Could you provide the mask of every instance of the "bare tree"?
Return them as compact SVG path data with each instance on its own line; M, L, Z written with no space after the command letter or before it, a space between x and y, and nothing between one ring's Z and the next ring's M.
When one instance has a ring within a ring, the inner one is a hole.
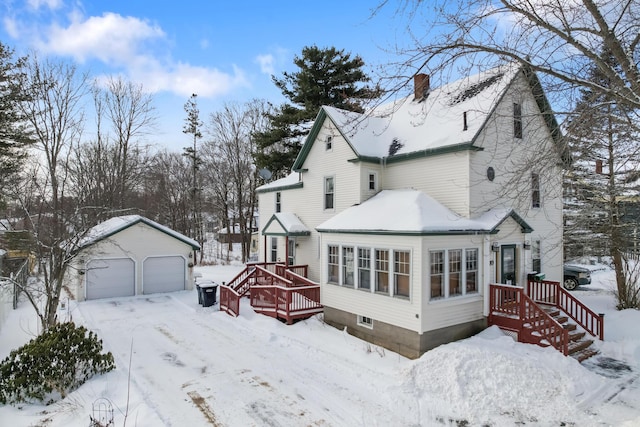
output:
M144 137L154 130L157 119L152 95L144 91L143 86L124 80L120 77L110 77L102 90L94 87L94 99L98 121L106 119L106 130L99 122L98 143L112 145L108 141L112 140L114 144L111 155L113 159L112 163L118 184L118 190L115 194L113 207L122 209L131 203L137 185L140 181L144 164L140 163L148 149L141 143Z
M71 254L82 230L75 222L74 206L70 205L65 193L68 175L68 161L73 145L77 144L81 136L84 115L82 101L87 89L87 76L78 73L75 67L66 63L38 59L34 54L26 66L26 89L30 99L21 106L36 139L37 158L42 166L34 168L27 178L31 193L16 192L15 199L20 201L27 221L34 235L34 247L43 278L40 287L25 290L27 296L34 307L44 330L56 323L56 313L63 285L63 280Z
M249 256L253 219L257 203L255 192L257 180L257 171L253 163L252 155L256 149L253 136L256 132L263 131L268 124L264 114L268 105L262 100L254 100L244 104L226 104L222 110L211 114L207 126L209 138L205 144L206 148L204 160L208 166L204 169L218 171L217 175L210 178L215 189L214 194L219 200L219 204L226 209L224 221L230 233L237 226L242 245L242 261L245 262Z
M608 95L621 103L640 107L640 71L638 67L640 35L640 4L633 0L524 1L520 0L439 0L427 2L416 0L405 0L397 7L398 16L405 20L413 45L398 51L402 58L393 73L392 92L401 89L417 71L421 71L436 75L443 72L453 73L468 69L488 67L507 60L515 61L528 66L535 72L541 74L548 92L552 87L558 89L557 94L566 98L577 87ZM605 87L588 78L590 66L596 66L611 84ZM599 54L606 49L620 66L616 68ZM389 1L385 0L378 7L392 7Z
M190 221L192 197L188 187L183 184L190 181L191 175L191 166L186 158L180 154L163 150L153 156L143 179L143 191L148 200L148 213L155 220L177 231L187 235L191 226Z
M550 113L552 104L561 118L574 143L572 150L580 152L580 160L591 159L590 176L581 182L591 181L600 185L591 185L591 200L598 200L605 222L599 225L614 261L619 294L627 294L622 251L625 246L620 217L620 197L624 192L620 175L629 176L637 167L638 142L631 125L638 122L640 103L640 3L634 0L587 0L565 1L521 0L439 0L428 2L404 0L397 9L398 15L406 21L413 45L398 52L401 56L387 82L392 94L401 91L417 72L430 73L434 82L451 74L466 74L473 69L480 71L504 62L514 62L523 65L523 69L539 75L547 95L551 101L550 105L540 105L543 115ZM595 176L595 159L604 160L608 175ZM582 96L587 91L598 115L584 108ZM589 213L570 211L571 221ZM525 176L530 165L523 165L520 176ZM383 1L378 7L392 7L390 1ZM599 149L591 143L594 138L599 140ZM591 127L591 136L585 138L587 127ZM571 209L578 209L586 205L577 203ZM578 168L586 164L578 161L573 164ZM581 170L568 171L575 177ZM567 167L569 157L563 156ZM593 78L595 72L600 78Z

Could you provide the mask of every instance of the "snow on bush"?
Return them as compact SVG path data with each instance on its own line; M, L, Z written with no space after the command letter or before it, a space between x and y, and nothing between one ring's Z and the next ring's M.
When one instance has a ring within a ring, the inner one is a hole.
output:
M97 338L96 334L82 326L76 327L74 323L70 322L56 325L13 352L0 364L0 404L39 401L49 404L65 396L96 374L105 373L115 368L113 355L109 352L101 355L102 341Z

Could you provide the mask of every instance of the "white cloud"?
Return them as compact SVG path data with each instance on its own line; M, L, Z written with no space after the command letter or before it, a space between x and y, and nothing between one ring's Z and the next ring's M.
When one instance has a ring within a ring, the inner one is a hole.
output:
M29 7L35 10L38 10L43 5L52 10L58 9L62 6L63 2L62 0L28 0L27 2Z
M235 66L232 74L226 73L214 68L209 68L183 63L177 63L168 65L162 64L150 57L144 58L140 57L139 63L129 69L129 78L142 84L148 90L152 92L168 91L185 98L196 92L199 97L215 97L225 94L238 87L248 86L249 84L243 72Z
M229 92L235 88L250 85L243 72L235 66L232 73L226 73L216 68L200 66L174 61L167 52L170 44L165 33L160 26L138 18L111 13L105 13L101 16L85 17L79 13L69 14L70 22L66 27L55 23L41 30L37 38L36 46L41 53L69 56L81 63L97 60L109 66L109 70L113 70L136 83L142 84L145 90L152 92L171 92L186 98L194 92L203 97L215 97ZM104 79L107 72L99 80Z
M81 62L94 57L107 64L125 64L139 53L142 43L156 39L162 39L166 36L160 27L134 17L124 17L118 14L106 13L101 16L85 18L77 14L73 16L70 24L66 28L55 23L47 29L44 35L45 39L38 42L38 49L46 53L71 56Z
M13 38L18 38L20 34L18 22L14 19L6 17L3 20L3 26L8 35Z
M254 62L258 63L260 67L262 73L270 75L274 75L279 67L280 68L282 64L286 63L289 55L288 50L277 46L270 49L273 53L267 53L259 55L255 58Z
M272 54L266 54L264 55L259 55L256 57L256 61L260 66L261 72L270 75L274 75L274 65L275 59Z

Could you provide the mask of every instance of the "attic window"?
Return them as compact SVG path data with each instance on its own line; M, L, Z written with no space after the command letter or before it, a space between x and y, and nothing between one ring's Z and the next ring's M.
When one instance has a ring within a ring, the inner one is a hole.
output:
M468 129L468 120L467 111L464 111L463 114L463 131L469 130Z
M505 74L501 73L496 75L495 75L488 78L470 86L463 90L462 90L454 96L451 102L451 106L460 103L476 96L485 89L491 86L501 79Z
M325 149L328 151L332 150L332 135L331 137L330 135L326 137L325 144Z
M399 138L394 138L391 143L389 147L389 153L388 151L389 156L392 156L396 154L404 145L397 139Z

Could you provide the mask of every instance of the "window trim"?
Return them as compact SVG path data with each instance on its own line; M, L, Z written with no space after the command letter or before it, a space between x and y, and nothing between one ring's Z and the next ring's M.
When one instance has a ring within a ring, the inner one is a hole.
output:
M513 105L513 134L514 138L519 139L523 139L523 129L522 108L522 104L514 102Z
M393 276L392 285L393 283L392 292L392 296L395 297L405 299L411 299L412 275L411 276L412 262L412 254L411 250L401 249L393 249L393 264L392 272ZM398 276L406 277L408 282L408 295L403 295L398 292L398 282L397 280ZM408 266L408 270L406 273L396 270L396 264L398 264L401 263ZM395 256L401 253L405 253L408 259L408 262L397 261Z
M541 208L541 193L540 178L538 172L531 172L531 208Z
M333 244L329 244L327 247L327 283L339 285L340 281L340 245ZM331 280L331 276L329 273L330 268L333 264L337 270L337 274L334 282ZM333 248L335 249L335 253L332 253L331 250ZM331 263L332 257L335 263Z
M357 249L357 277L355 281L357 288L371 293L371 284L372 286L371 277L372 273L371 264L371 248L364 246L358 246ZM363 287L362 284L363 278L368 276L368 287ZM362 254L366 251L368 256L364 257L363 258ZM362 265L362 261L367 261L365 266ZM366 276L361 272L366 271Z
M367 177L368 175L368 180L367 185L368 191L377 191L378 187L378 182L377 173L374 171L369 171Z
M428 268L429 276L429 280L428 293L430 302L449 300L453 300L469 296L480 295L480 284L481 272L479 258L480 250L476 247L462 247L458 248L436 249L429 250L429 264ZM461 257L459 261L460 265L460 270L455 273L459 274L459 282L460 293L456 293L455 295L451 295L450 269L451 265L450 252L460 252ZM440 288L441 292L440 296L433 296L431 285L434 274L433 270L433 254L442 254L442 271L438 271L435 275L440 276L441 280ZM471 291L467 290L467 272L475 272L475 290ZM467 256L471 251L475 253L475 258L476 270L468 270L468 261Z
M335 210L335 176L325 176L323 182L324 183L323 188L323 206L324 210ZM329 207L327 202L329 194L331 197L331 206ZM327 185L330 179L331 185L331 192L328 191Z
M370 329L373 329L373 319L369 317L361 315L357 315L357 325L360 326Z
M412 248L397 248L393 249L364 244L365 245L334 243L326 243L326 260L323 267L327 275L326 283L337 285L347 288L358 289L365 292L408 300L413 298L414 261ZM361 251L367 251L369 255L367 272L369 279L369 288L360 287L361 273ZM329 267L335 265L335 252L332 253L332 248L337 248L339 278L338 282L329 281ZM406 277L406 283L408 295L398 293L398 284L404 287L405 283L398 282L398 277ZM378 273L386 274L386 283L378 282ZM353 274L353 284L347 283L348 274ZM406 267L398 269L398 262L402 263ZM349 263L353 263L353 272L349 271ZM353 260L348 260L348 253L353 254ZM387 289L380 291L379 283ZM381 263L386 269L379 269ZM406 254L402 259L398 259L402 254Z
M341 270L340 268L341 273L340 284L345 287L356 288L356 271L355 264L356 246L341 246L341 260ZM349 264L347 258L347 253L350 252L352 257L350 261L351 263L351 269L350 274L352 282L351 284L347 283L347 276L349 273Z

